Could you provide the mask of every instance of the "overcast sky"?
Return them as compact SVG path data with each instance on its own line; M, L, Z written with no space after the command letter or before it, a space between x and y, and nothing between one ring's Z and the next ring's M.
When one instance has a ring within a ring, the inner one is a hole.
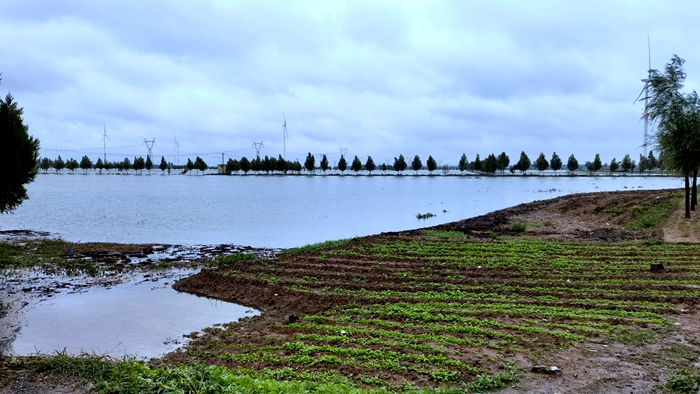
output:
M106 143L109 161L146 154L144 139L156 139L153 154L173 162L175 137L181 158L201 156L212 166L225 157L254 157L253 141L265 143L260 156L283 154L283 112L288 125L287 159L303 161L307 153L327 154L331 163L338 161L340 148L347 148L347 155L382 163L402 154L408 159L417 154L425 161L429 154L443 164L456 164L463 152L470 158L506 151L514 164L522 150L533 160L543 151L549 160L554 150L565 160L572 152L582 164L600 152L603 162L643 153L643 104L632 105L642 88L648 66L647 33L651 42L651 68L662 69L674 53L686 59L686 90L700 90L700 1L357 1L89 1L0 1L0 66L2 95L11 92L22 108L30 133L41 140L42 156L80 159L86 153L94 160L103 155L103 120L109 137Z

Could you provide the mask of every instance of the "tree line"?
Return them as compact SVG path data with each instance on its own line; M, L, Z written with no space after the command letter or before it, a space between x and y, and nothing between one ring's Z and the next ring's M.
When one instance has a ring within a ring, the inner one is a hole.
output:
M356 154L348 167L348 160L342 155L336 166L331 166L325 154L317 167L316 157L309 152L303 165L298 161L285 160L280 154L277 158L268 156L249 159L244 156L240 159L229 158L225 167L226 174L272 173L283 174L301 174L304 170L310 174L320 171L325 174L328 170L337 170L343 174L349 170L356 174L365 170L371 175L373 171L396 171L399 175L408 169L408 164L403 155L394 158L393 164L388 163L376 164L370 155L363 163ZM542 152L533 163L523 150L516 164L510 165L510 157L504 151L497 156L492 153L482 160L478 153L473 161L468 160L466 154L462 154L456 167L444 165L439 168L438 162L430 155L424 164L419 155L413 157L410 166L413 171L427 170L430 174L440 169L445 175L455 168L462 174L466 171L483 175L505 174L505 172L526 174L528 170L541 172L551 169L555 174L563 168L564 163L555 151L548 160ZM59 174L64 168L72 172L80 168L85 173L92 169L109 172L115 170L121 173L132 170L136 173L141 173L144 169L150 172L154 165L149 157L134 157L133 161L126 157L123 161L104 162L100 157L94 164L88 156L83 156L80 162L72 158L65 161L59 156L54 160L44 157L39 162L39 168L46 173L51 169ZM615 157L609 163L603 164L598 153L593 159L581 165L573 154L567 159L565 171L571 174L577 171L587 170L592 174L605 168L608 173L621 172L628 173L636 169L641 173L660 168L662 164L651 150L647 157L640 154L639 161L632 160L628 153L619 163ZM203 174L209 167L198 155L194 161L188 158L187 164L183 166L175 166L162 157L158 169L169 174L174 169L181 169L183 174L195 170Z

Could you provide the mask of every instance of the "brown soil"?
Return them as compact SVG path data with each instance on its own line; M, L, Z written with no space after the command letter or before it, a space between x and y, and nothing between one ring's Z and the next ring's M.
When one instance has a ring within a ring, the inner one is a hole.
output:
M700 242L700 213L694 212L691 221L682 221L682 210L673 210L666 218L662 228L652 231L633 231L623 228L633 215L627 210L616 210L610 208L650 203L679 194L677 190L660 190L577 194L516 206L477 217L433 227L434 229L464 232L475 238L487 238L495 236L529 236L555 240L607 241L614 242L655 238L669 242ZM692 363L689 358L680 360L663 352L676 346L694 348L688 355L697 361L700 350L690 345L700 342L700 325L695 308L689 308L689 313L670 317L680 327L652 344L638 346L607 343L587 343L541 354L537 360L519 354L515 360L517 367L528 368L535 363L558 366L564 372L554 375L524 373L519 383L501 393L653 393L660 392L657 386L672 371ZM292 313L301 316L315 313L351 302L349 296L290 291L285 276L295 279L300 268L319 270L301 256L292 266L277 275L281 278L279 285L271 285L266 281L240 275L235 278L221 274L226 270L207 270L178 282L173 286L178 290L234 302L261 310L260 316L246 318L225 328L237 334L221 336L214 333L192 333L193 338L210 339L228 346L255 344L264 345L269 338L293 335L283 324ZM28 388L15 391L8 388L41 383L18 375L5 364L0 364L0 392L52 392ZM370 284L375 288L402 288L401 280L380 280L364 269L369 265L354 267L343 266L343 270L354 271L353 275L365 275L365 288ZM419 230L375 235L358 242L368 242L387 237L412 237L420 234ZM168 355L164 361L197 361L192 352L181 351ZM384 263L397 268L410 266L414 262L398 260ZM524 232L513 231L512 224L521 222L530 224ZM343 374L358 374L352 367L332 368ZM322 269L332 271L340 262L328 261ZM249 264L241 270L255 272L257 264ZM392 382L401 382L403 376L396 376ZM237 364L218 361L226 365L235 366ZM382 376L384 380L392 381L390 376ZM205 349L213 353L218 349Z

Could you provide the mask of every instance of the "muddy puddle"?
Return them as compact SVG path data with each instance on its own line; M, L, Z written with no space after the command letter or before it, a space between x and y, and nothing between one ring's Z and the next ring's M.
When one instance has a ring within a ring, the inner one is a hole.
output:
M139 276L114 286L61 294L39 303L25 314L23 323L15 339L9 346L8 353L15 355L26 355L64 351L70 354L88 353L102 355L107 354L119 358L127 356L142 359L157 357L174 350L186 341L185 335L214 325L236 321L243 317L257 315L258 312L243 306L178 292L170 287L177 277L191 275L195 271L178 271L167 275L152 277Z

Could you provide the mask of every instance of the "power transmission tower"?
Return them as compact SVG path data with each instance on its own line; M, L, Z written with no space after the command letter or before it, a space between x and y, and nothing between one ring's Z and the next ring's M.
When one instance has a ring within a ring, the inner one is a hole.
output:
M102 137L104 153L104 160L105 164L107 163L106 150L106 139L110 139L109 138L106 133L106 125L103 119L103 137Z
M340 148L341 157L344 157L346 152L348 148L347 147L345 148Z
M263 142L262 141L258 143L255 142L254 141L252 146L255 148L257 157L261 156L260 155L260 151L264 146Z
M147 147L148 151L147 158L151 158L152 161L152 148L155 143L155 139L148 141L145 139L144 138L144 142Z
M641 92L633 104L640 100L643 93L644 95L644 145L643 143L644 151L645 158L647 154L648 134L648 98L649 100L648 90L651 79L651 75L650 52L650 45L649 34L648 37L648 77L640 80L645 83L645 84Z

